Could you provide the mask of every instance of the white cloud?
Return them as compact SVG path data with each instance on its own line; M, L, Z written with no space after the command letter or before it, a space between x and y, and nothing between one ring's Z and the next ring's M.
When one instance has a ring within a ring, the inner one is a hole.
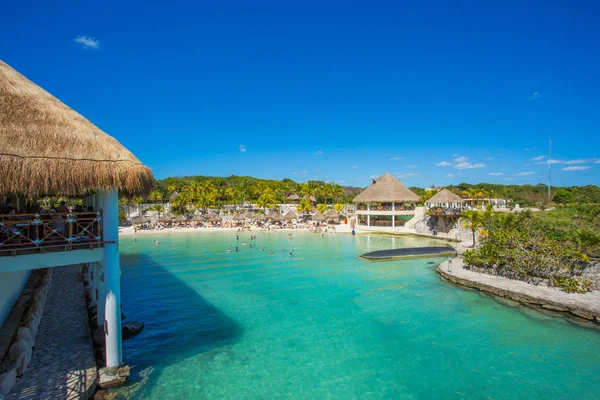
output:
M561 164L565 162L561 160L552 159L548 159L550 160L537 162L535 164L539 165L544 164Z
M514 174L514 176L527 176L535 174L535 172L533 171L529 171L525 172L522 172Z
M355 169L358 167L355 165L354 165L350 168Z
M246 152L247 150L246 151L246 146L242 144L240 144L239 147L239 151L242 152Z
M410 164L412 165L407 165L403 167L409 169L415 168L419 167L416 165Z
M302 174L306 174L309 172L307 170L303 170L299 172Z
M391 157L390 160L395 161L401 160L403 158L401 157Z
M460 163L467 162L468 161L468 157L464 156L460 156L462 157L455 158L454 161L458 163Z
M491 157L487 157L486 160L489 161L493 160L493 158Z
M561 168L562 171L581 171L586 170L592 168L589 166L571 166L569 167Z
M535 100L539 98L540 96L541 98L541 96L540 92L536 91L534 92L533 92L531 96L530 95L529 100Z
M540 161L544 159L545 157L546 156L542 155L537 157L531 158L531 161Z
M81 36L77 36L74 40L75 42L83 45L83 48L88 49L98 49L100 44L100 43L96 38L88 36L84 36L80 35Z
M457 157L460 155L456 154L452 154L452 157Z
M319 156L323 154L323 151L319 150L313 155L318 156Z
M451 174L448 174L444 177L449 178L453 178L454 176L454 175L450 173Z
M487 175L491 176L500 176L505 175L501 172L492 172Z
M341 184L345 184L347 182L345 180L341 180L337 183Z
M486 164L483 163L473 164L469 162L462 162L460 163L455 165L452 167L459 169L471 169L482 168L486 167Z
M565 162L565 164L569 165L576 164L588 163L592 161L593 160L585 159L577 159L573 160L570 160Z
M420 175L418 173L414 173L410 172L411 173L397 174L396 173L396 177L400 178L404 178L409 177L416 176Z
M452 166L452 164L446 161L443 161L441 162L436 163L433 165L438 166Z

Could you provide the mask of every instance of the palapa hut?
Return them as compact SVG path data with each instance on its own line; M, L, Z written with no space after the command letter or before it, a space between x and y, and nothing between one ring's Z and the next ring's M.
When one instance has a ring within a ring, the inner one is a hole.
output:
M429 199L425 203L425 208L430 209L430 213L437 215L456 215L460 214L464 201L461 197L444 188Z
M0 326L13 305L6 299L16 299L26 282L31 270L78 264L87 266L87 276L90 282L92 303L97 306L97 321L101 330L105 321L111 329L104 329L105 349L107 372L114 372L122 363L120 268L118 249L118 195L146 195L152 190L154 179L152 172L114 138L108 135L82 116L46 91L29 80L5 63L0 60L0 201L10 197L12 207L16 208L20 223L35 227L10 236L0 234L0 264L4 275L0 281L0 293L6 294L0 300ZM25 200L35 200L46 195L83 199L84 208L91 207L94 212L56 213L64 221L64 230L54 229L51 220L40 220L38 214L24 214ZM12 229L10 220L3 220L5 227ZM29 334L35 339L37 331Z
M304 196L303 199L306 199L313 203L316 203L317 201L316 197L312 196Z
M409 189L397 179L388 173L384 173L380 178L373 180L373 183L354 198L353 202L357 204L357 211L359 222L368 226L389 226L394 227L405 223L414 217L416 205L420 197Z
M187 222L188 220L187 216L183 215L179 215L174 218L175 223L176 222Z
M246 217L242 214L237 214L233 216L233 220L236 221L242 221L246 219Z
M254 218L255 221L265 221L269 218L266 215L262 214L257 214Z
M204 218L200 215L194 215L192 219L192 221L197 222L203 222L204 220Z
M299 202L301 198L298 194L295 193L288 195L286 199L288 203L294 204Z
M298 218L296 214L294 212L290 211L289 212L285 214L284 218L288 220L298 219L296 218Z
M282 215L276 212L274 212L270 214L269 213L268 218L269 218L274 222L278 222L283 220L284 218Z

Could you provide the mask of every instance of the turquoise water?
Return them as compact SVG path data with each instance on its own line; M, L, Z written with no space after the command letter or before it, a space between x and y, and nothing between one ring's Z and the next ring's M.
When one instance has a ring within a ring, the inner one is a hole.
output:
M444 283L434 274L439 258L395 261L366 261L356 257L364 252L388 248L439 244L428 240L382 236L321 235L297 232L290 241L285 233L258 233L256 244L267 247L265 252L240 244L253 243L245 233L239 241L240 253L226 253L228 245L236 246L235 234L227 233L205 234L179 234L121 238L123 309L128 319L145 321L147 327L140 335L125 342L126 363L134 366L132 383L119 393L122 398L141 399L464 399L593 399L600 393L600 331L530 309L500 303L493 298Z

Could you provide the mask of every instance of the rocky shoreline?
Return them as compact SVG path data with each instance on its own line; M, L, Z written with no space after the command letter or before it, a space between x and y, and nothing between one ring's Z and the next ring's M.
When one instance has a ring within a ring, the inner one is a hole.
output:
M448 261L439 265L436 271L443 280L462 286L478 290L518 302L529 307L553 311L569 316L600 324L600 292L596 291L583 294L569 293L564 292L559 289L545 286L535 286L521 281L517 281L498 276L474 272L463 268L463 260L455 257L452 261L452 268L448 271Z

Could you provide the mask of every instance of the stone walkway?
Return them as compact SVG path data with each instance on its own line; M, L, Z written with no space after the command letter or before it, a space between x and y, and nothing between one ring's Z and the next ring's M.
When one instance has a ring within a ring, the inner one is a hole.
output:
M8 395L5 400L72 399L86 399L95 391L97 373L90 333L83 284L80 279L80 266L66 266L56 268L38 333L31 363L22 378Z
M464 286L472 288L517 301L527 306L561 312L572 315L595 322L600 324L600 291L594 291L583 294L568 293L556 288L539 285L539 286L532 285L525 282L468 270L463 268L463 258L453 258L452 263L452 271L448 273L448 261L443 262L436 271L444 280Z

